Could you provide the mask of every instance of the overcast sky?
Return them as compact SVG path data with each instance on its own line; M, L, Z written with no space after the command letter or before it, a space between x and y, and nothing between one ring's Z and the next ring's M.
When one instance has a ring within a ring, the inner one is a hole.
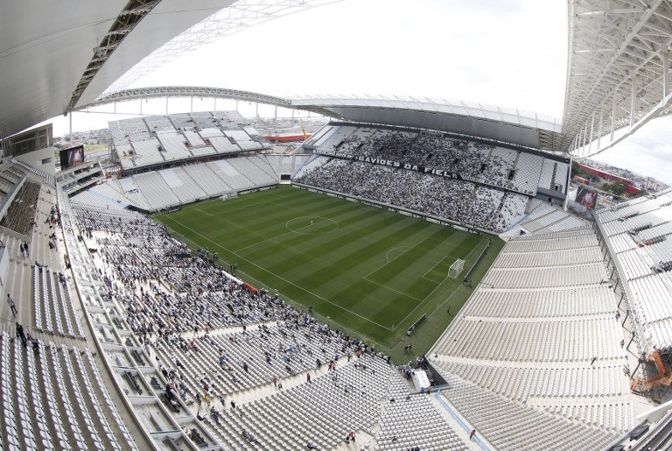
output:
M138 81L134 86L197 85L242 89L283 96L302 95L396 95L467 101L516 108L561 118L565 91L567 43L567 13L565 0L374 0L346 0L272 21L246 30L176 59L163 68ZM672 156L670 120L662 119L649 125L615 148L600 155L599 159L672 183ZM73 126L75 130L104 127L108 116L75 114ZM165 113L165 102L143 105L143 112ZM67 131L67 121L58 117L54 123L57 136ZM170 113L189 108L188 102L171 101ZM195 109L212 109L210 102L197 104ZM138 106L129 105L118 109L136 112ZM217 108L227 107L222 101Z

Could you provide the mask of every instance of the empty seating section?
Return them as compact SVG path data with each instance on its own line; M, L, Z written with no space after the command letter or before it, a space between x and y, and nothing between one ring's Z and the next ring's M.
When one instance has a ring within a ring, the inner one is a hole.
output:
M158 172L182 204L206 198L206 194L192 178L182 167L162 170Z
M494 286L504 288L534 288L590 285L596 283L607 283L608 278L602 262L595 263L575 264L571 266L566 266L515 268L492 268L481 282L487 286Z
M528 215L521 220L519 224L521 229L528 233L535 234L544 234L566 230L570 230L587 226L588 222L564 211L559 207L544 202L538 199L532 199L528 206Z
M312 381L244 405L236 409L222 412L217 419L206 419L206 423L227 447L235 449L264 449L275 450L304 448L308 442L320 449L332 449L341 444L350 431L372 430L379 418L381 401L388 396L386 383L392 370L381 358L364 356L361 360L353 362L317 378Z
M238 145L231 142L228 137L223 136L219 137L215 136L216 137L210 137L209 140L215 150L219 153L230 153L239 152L240 148Z
M335 158L331 159L319 158L308 163L294 176L294 180L302 184L355 196L376 202L390 205L465 225L498 232L506 230L524 214L527 197L516 193L506 193L500 190L451 178L397 168Z
M176 130L180 130L190 128L194 128L195 124L194 120L189 113L178 113L176 114L172 114L167 117L172 122L173 126Z
M193 180L197 183L206 194L209 197L217 196L227 192L231 192L234 190L219 177L205 164L197 164L195 165L188 165L183 167L186 173L190 175Z
M173 131L174 128L170 120L165 116L158 116L149 116L144 118L147 127L150 132L169 131Z
M140 141L149 139L151 135L146 124L142 119L133 118L122 121L113 121L109 123L110 131L113 139L115 143L122 143L132 141Z
M179 200L158 172L147 172L149 173L139 174L132 177L138 189L147 201L148 205L154 209L158 210L181 204Z
M4 413L0 417L7 438L6 449L84 449L107 450L137 449L120 416L101 383L99 374L90 352L55 344L31 343L26 347L19 338L11 339L5 332L0 332L0 396Z
M483 317L520 318L567 317L589 315L610 314L614 312L613 295L609 288L605 286L590 286L586 287L576 287L558 288L551 290L546 289L515 291L504 289L480 288L473 294L469 303L461 310L466 316Z
M30 190L31 186L23 187L28 183L27 176L28 171L35 172L38 171L22 164L5 161L4 163L0 160L0 207L4 208L8 207L13 214L21 213L23 203L23 197L28 202L32 199L34 192ZM11 221L18 227L22 228L30 224L25 224L26 215L25 214L15 218L3 218L3 225L11 228L6 221ZM48 177L40 171L38 175L47 182L53 182L53 176ZM15 199L11 204L7 205L12 199Z
M72 201L77 203L89 205L103 209L123 210L130 204L129 200L118 190L113 188L110 183L101 183L103 184L93 186L88 189L77 194L71 198ZM116 185L118 189L119 187L118 181Z
M621 405L615 399L629 392L628 380L621 376L622 368L618 365L608 363L604 366L583 367L575 368L562 364L544 367L533 365L526 367L513 367L477 364L466 362L447 362L438 364L443 371L458 374L465 379L515 401L523 403L530 401L534 405L544 404L544 400L557 401L571 408L583 402L597 404L605 401L600 399L605 396L608 404ZM612 424L601 425L607 429L626 430L628 423L619 428ZM579 397L579 401L570 399ZM594 424L599 427L599 423Z
M212 127L216 127L218 124L218 120L209 112L192 112L191 114L194 124L194 126L200 129L205 128Z
M188 159L192 157L192 155L186 147L184 136L173 132L161 132L156 134L157 137L162 146L163 152L163 158L167 161L174 161Z
M126 177L108 182L108 185L113 189L118 188L120 193L132 204L142 209L149 209L149 205L143 194L140 191L133 177Z
M595 215L600 230L616 263L627 295L638 345L640 352L649 355L655 351L672 349L672 313L669 308L669 300L672 295L670 271L672 263L672 191L668 190L649 196L644 196L619 204L612 208L599 210Z
M36 183L26 180L19 190L9 207L6 214L0 223L3 226L25 235L29 234L31 230L40 189L40 185Z
M146 166L164 162L165 160L163 154L161 151L161 146L159 142L156 138L149 138L151 139L140 141L135 141L131 143L134 153L133 163L138 167L141 166Z
M526 236L508 242L456 318L428 354L430 360L442 374L483 395L502 405L517 409L532 422L535 411L540 423L547 423L555 417L560 429L566 426L563 417L577 424L585 424L609 434L618 434L633 426L634 419L632 403L629 398L629 381L622 370L627 363L623 332L616 317L617 303L603 260L603 254L594 231L588 228ZM469 411L473 412L474 425L495 447L512 447L511 438L502 434L500 421L481 412L476 407L463 404L462 414L472 421ZM464 399L453 400L452 387L443 393L458 407Z
M33 266L33 300L34 324L37 330L69 337L84 338L84 333L79 321L70 288L64 275L60 273L55 273L48 268Z
M522 450L534 450L603 449L620 434L606 432L601 429L580 421L574 421L533 408L525 406L453 375L448 375L446 379L449 387L441 393L454 405L469 422L477 427L478 432L486 437L491 444L499 449Z
M555 172L555 162L551 160L544 160L542 166L538 187L549 190L553 190L554 186L553 184L553 180Z
M229 160L219 160L205 164L210 169L227 184L235 190L243 190L252 188L254 184L251 179L239 171L236 166L240 167L241 165L233 166ZM250 167L245 164L245 168L247 169Z
M384 408L380 421L381 429L375 438L381 450L405 450L417 447L421 449L439 449L464 450L468 449L455 433L426 395L411 394L399 375L393 375L390 382L390 397Z
M512 185L515 190L523 192L536 192L539 182L544 158L540 156L522 152L519 153L514 177L512 181Z
M278 182L278 174L273 168L270 164L265 156L255 155L246 157L246 160L253 164L253 167L257 168L267 176L267 180L270 180L274 182Z
M556 318L521 321L474 318L464 318L438 341L435 350L440 354L458 357L513 362L529 361L534 362L582 362L589 363L596 356L603 359L616 360L625 355L619 344L623 337L621 330L617 328L612 315L602 318L578 319L574 318L563 321ZM623 377L621 368L617 373Z
M205 146L205 142L198 133L191 131L186 131L185 130L184 135L188 142L192 147L200 147Z
M224 135L222 131L218 128L206 128L199 130L199 135L204 139L206 139L218 137L223 137Z
M165 116L149 116L144 118L113 121L109 123L115 149L123 169L130 170L159 164L234 152L262 150L265 146L259 133L253 128L248 126L246 119L234 112L200 112L198 113L184 113Z
M497 259L497 265L505 268L528 267L543 266L547 267L571 265L572 264L581 264L587 262L601 262L603 258L602 253L599 248L594 246L585 248L560 250L550 253L542 251L534 252L510 252L500 253Z

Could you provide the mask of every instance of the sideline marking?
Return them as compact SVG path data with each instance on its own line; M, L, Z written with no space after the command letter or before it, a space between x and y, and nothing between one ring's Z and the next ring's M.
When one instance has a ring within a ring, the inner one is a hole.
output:
M179 221L170 217L166 217L168 220L173 222L184 228L189 230L218 247L239 257L254 266L301 290L318 298L319 299L347 312L388 331L392 331L394 329L391 329L367 318L342 306L331 301L288 280L269 270L260 266L232 250L225 247L190 227L183 224Z

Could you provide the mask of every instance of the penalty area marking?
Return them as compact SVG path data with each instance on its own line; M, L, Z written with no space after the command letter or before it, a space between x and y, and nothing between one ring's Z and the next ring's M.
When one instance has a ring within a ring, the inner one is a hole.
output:
M340 223L337 221L330 218L319 216L301 216L288 220L285 225L287 231L290 232L305 235L310 235L322 232L328 232L340 228ZM326 222L328 224L332 224L336 227L327 226L325 230L321 230L319 229L314 232L309 231L313 226L321 224ZM310 223L296 228L291 226L293 222L303 219L310 220Z
M394 251L402 249L407 249L411 247L410 245L402 245L404 246L400 246L392 248L386 252L385 257L387 263L391 263L395 258L391 258L390 256Z

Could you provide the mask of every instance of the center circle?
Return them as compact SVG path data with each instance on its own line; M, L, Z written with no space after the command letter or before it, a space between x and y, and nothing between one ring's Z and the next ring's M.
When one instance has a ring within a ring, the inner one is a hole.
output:
M331 232L339 228L340 226L338 222L332 219L320 216L300 216L287 221L286 225L286 229L290 232L306 235L312 235Z

